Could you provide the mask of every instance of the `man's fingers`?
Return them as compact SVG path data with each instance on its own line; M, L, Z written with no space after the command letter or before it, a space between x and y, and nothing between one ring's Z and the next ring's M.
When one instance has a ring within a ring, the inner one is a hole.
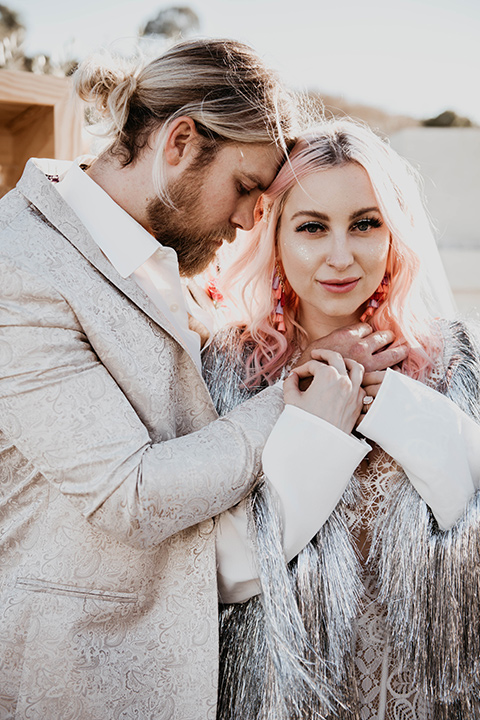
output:
M298 378L303 378L310 377L314 376L320 364L315 360L311 360L299 366L294 368L291 372L289 377L296 374ZM316 352L315 350L311 352Z
M360 386L362 383L364 375L364 367L359 363L353 360L346 358L344 362L347 369L353 386Z
M311 358L319 359L335 367L341 375L347 373L338 359L332 360L322 353L335 353L338 357L351 358L363 365L367 371L384 370L391 366L400 364L408 355L408 347L404 345L392 346L396 339L394 334L391 330L375 331L366 323L357 323L346 328L335 331L324 337L310 344L297 361L296 367L305 364ZM323 343L317 348L316 343Z
M317 361L322 361L327 364L335 368L339 374L345 375L347 372L346 364L341 354L334 351L319 348L315 349L312 349L311 353L312 357Z
M294 400L298 400L300 394L305 391L309 387L315 376L321 369L325 369L327 364L316 360L311 360L291 370L284 382L284 394L286 401L290 402ZM346 374L345 366L344 371Z
M297 397L300 393L299 384L300 379L296 372L296 368L295 371L291 371L289 375L285 379L283 385L283 389L285 400L290 402Z

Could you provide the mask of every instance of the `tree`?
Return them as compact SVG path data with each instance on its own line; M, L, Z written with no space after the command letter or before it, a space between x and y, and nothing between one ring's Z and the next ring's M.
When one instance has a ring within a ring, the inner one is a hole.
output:
M473 124L470 119L458 115L453 111L447 110L433 118L427 119L422 122L423 125L429 127L471 127Z
M0 5L0 67L19 69L23 69L23 63L24 55L22 47L25 37L25 27L22 22L18 13L4 5Z
M31 57L25 54L23 45L26 34L26 29L18 13L6 6L0 4L0 68L19 70L41 74L50 74L62 76L71 74L78 64L77 60L73 58L53 62L49 55L39 53Z
M159 36L169 40L175 41L185 36L198 30L200 26L200 21L198 16L189 6L173 6L160 10L156 17L146 23L145 27L140 30L140 36Z
M69 75L74 71L78 64L77 60L74 56L61 60L53 60L49 55L42 53L31 56L26 55L23 49L23 45L26 33L26 29L18 13L5 5L0 4L0 68L21 70L40 74ZM139 36L173 42L199 30L200 22L198 15L189 6L169 6L159 11L156 17L147 22L145 26L139 30Z

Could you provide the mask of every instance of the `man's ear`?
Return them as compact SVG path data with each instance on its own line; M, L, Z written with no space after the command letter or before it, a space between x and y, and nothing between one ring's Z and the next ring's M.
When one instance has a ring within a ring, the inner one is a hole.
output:
M164 153L166 162L171 166L175 166L179 165L186 160L189 161L197 149L198 133L194 122L192 118L185 116L181 116L173 121L169 124Z

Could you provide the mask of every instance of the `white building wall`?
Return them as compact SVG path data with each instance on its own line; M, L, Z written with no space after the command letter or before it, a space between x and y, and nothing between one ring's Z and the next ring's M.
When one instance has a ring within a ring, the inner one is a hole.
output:
M427 206L437 232L437 240L444 263L459 309L463 312L480 313L480 128L436 128L415 127L404 129L392 135L390 139L393 147L419 170L425 182L424 188Z

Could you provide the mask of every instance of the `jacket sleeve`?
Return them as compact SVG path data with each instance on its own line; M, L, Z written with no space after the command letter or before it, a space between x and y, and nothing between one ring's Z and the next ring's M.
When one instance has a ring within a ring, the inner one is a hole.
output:
M39 473L56 486L92 524L125 543L141 547L153 546L181 530L219 513L241 500L251 487L260 468L261 452L267 437L283 407L282 393L278 388L269 389L222 418L191 434L155 444L126 396L97 356L76 316L64 298L41 279L3 262L0 269L0 429Z
M446 530L458 521L474 493L480 486L480 426L451 400L421 383L392 370L388 371L376 398L358 428L359 432L377 443L401 465L411 482L433 512L441 529Z

